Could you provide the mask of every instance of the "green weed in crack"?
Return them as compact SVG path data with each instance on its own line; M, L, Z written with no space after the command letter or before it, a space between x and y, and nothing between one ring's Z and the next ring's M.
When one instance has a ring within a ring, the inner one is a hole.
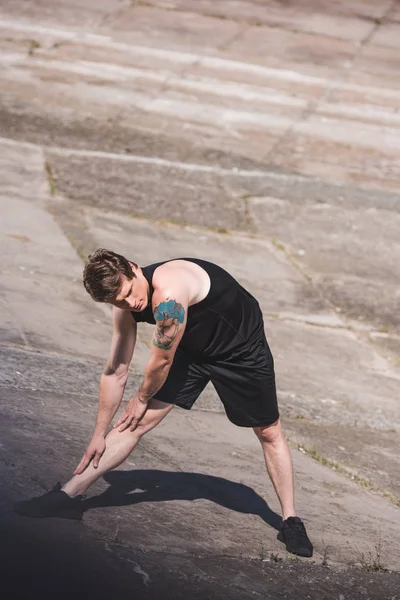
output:
M359 560L361 568L369 572L387 572L388 568L383 564L381 555L382 549L382 543L380 535L378 541L374 548L374 552L369 551L366 555L362 552Z

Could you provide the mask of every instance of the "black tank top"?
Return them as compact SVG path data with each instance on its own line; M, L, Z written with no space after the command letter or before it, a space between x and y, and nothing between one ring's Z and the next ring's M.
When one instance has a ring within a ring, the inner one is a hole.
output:
M211 283L210 290L204 299L188 308L186 329L179 345L180 349L196 358L224 358L250 343L264 329L262 315L259 305L256 299L235 280L230 274L220 267L210 262L193 258L172 259L173 260L183 260L197 264L208 273ZM144 311L131 313L136 322L144 322L155 324L152 308L153 287L152 282L154 272L159 266L172 261L163 261L142 268L143 274L149 284L149 303Z

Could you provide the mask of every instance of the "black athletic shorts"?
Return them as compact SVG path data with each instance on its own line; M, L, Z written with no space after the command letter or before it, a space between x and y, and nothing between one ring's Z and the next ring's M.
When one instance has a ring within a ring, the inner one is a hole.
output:
M177 405L185 409L191 408L209 381L213 384L224 406L227 416L231 422L239 426L248 427L257 427L271 425L279 418L275 382L274 361L263 331L250 343L223 360L211 359L206 362L197 360L189 356L178 347L169 373L166 381L162 387L154 396L157 400Z

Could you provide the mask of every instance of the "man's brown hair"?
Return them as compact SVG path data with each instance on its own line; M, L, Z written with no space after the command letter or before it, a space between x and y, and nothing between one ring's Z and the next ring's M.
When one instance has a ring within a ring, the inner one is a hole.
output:
M101 248L88 257L89 261L86 265L83 272L83 283L87 291L96 302L109 302L113 300L121 289L123 276L132 279L136 276L129 262L125 257L110 250ZM131 261L134 265L137 269L137 265Z

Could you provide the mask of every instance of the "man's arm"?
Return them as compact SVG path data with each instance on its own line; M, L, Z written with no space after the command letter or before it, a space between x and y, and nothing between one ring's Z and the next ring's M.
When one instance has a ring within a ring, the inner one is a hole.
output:
M92 439L74 474L82 473L94 456L93 464L96 468L99 460L105 449L104 436L111 422L121 403L128 376L128 370L133 354L136 341L137 325L129 312L113 307L113 334L110 353L104 369L100 379L99 402L96 423Z
M166 381L175 353L186 327L188 304L188 295L180 289L172 290L156 289L153 294L153 312L156 323L152 341L152 351L144 373L144 378L135 397L129 403L125 411L114 427L120 427L119 432L129 427L133 431L137 426L146 411L149 400L153 397Z
M97 419L95 428L95 432L104 436L111 422L121 403L128 377L129 366L132 358L136 341L137 325L130 312L123 311L113 306L113 321L114 329L109 357L100 379L99 405Z
M160 302L157 301L164 295L157 293L153 307L153 313L155 318L156 324L152 340L152 352L144 374L144 379L139 389L138 394L140 401L147 404L149 400L163 385L167 377L174 358L177 347L183 335L186 326L187 314L187 299L170 293ZM175 298L179 298L180 302Z

